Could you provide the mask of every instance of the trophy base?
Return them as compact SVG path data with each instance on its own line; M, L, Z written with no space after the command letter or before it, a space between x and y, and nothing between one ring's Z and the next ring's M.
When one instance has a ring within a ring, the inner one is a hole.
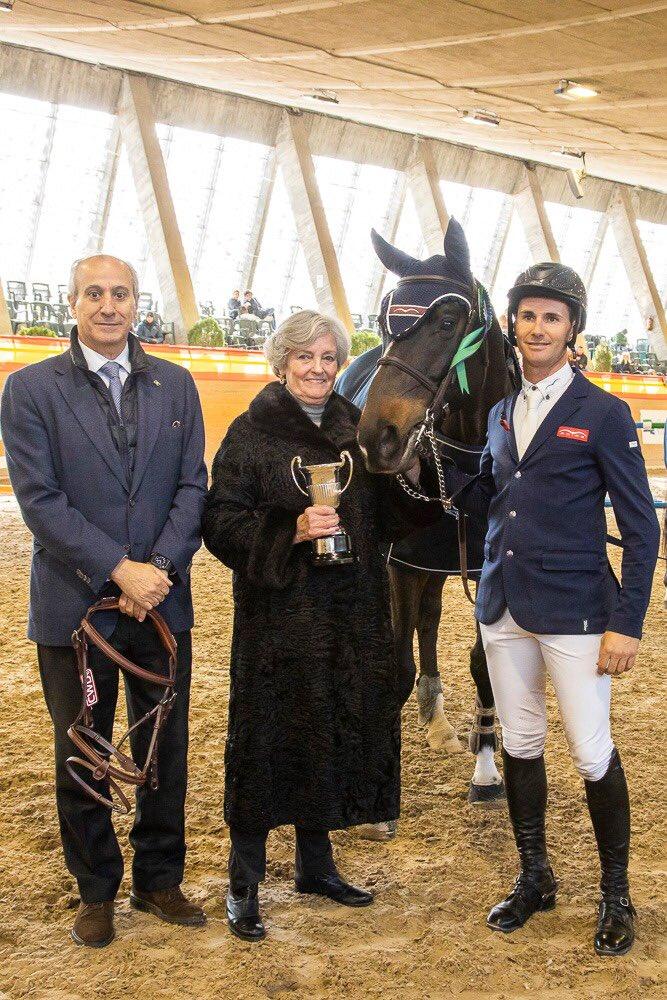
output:
M314 540L312 561L315 566L338 565L349 564L355 562L355 557L353 553L349 536L344 532L339 532L334 535Z

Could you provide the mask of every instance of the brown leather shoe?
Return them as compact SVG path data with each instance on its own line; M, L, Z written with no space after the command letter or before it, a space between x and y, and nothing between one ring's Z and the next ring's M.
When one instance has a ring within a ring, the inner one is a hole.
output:
M206 916L202 908L188 900L182 892L180 886L175 886L168 889L151 892L141 891L133 887L130 894L130 905L136 909L154 914L161 919L169 923L187 926L200 926L206 922Z
M114 900L95 903L85 903L81 900L71 933L72 939L79 945L97 948L106 947L114 938L114 926L113 922L114 910Z

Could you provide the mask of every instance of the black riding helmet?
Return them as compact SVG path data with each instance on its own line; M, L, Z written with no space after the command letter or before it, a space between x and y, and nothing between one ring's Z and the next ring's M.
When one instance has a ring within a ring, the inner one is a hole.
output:
M516 340L514 328L517 310L522 298L531 296L553 298L568 304L574 322L572 334L567 346L574 348L576 337L585 328L587 312L587 296L585 287L579 275L572 269L559 263L546 262L533 265L519 275L508 294L509 305L508 310L508 335L511 343L516 346Z

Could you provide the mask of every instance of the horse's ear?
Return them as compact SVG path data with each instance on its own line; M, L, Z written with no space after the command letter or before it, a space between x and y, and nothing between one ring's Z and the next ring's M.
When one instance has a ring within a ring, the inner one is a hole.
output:
M388 270L400 277L403 277L415 273L416 260L410 255L399 250L387 242L375 229L371 229L371 240L376 253L380 260Z
M463 228L453 216L449 221L444 240L444 248L446 260L458 273L467 278L471 277L469 249Z

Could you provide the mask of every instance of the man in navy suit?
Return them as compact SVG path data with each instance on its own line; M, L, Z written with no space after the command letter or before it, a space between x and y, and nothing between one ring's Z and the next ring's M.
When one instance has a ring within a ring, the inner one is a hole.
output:
M658 551L659 529L633 418L626 403L596 387L567 363L567 350L586 323L586 291L577 273L557 263L531 266L510 290L509 335L523 356L523 389L494 406L489 415L487 444L480 463L480 474L454 497L459 508L488 520L484 565L478 589L476 607L503 737L503 754L508 806L520 858L520 874L509 896L488 914L490 928L510 933L536 912L554 907L557 885L546 854L545 831L547 785L544 758L546 731L545 683L548 674L554 686L569 748L584 783L602 868L599 919L594 945L600 955L624 954L633 945L634 931L627 872L630 834L629 800L624 772L610 732L611 678L632 668L638 650ZM623 544L622 585L616 580L606 555L605 493L610 496Z
M28 635L36 643L41 681L55 733L56 799L66 864L78 882L81 902L71 934L77 943L101 948L113 938L113 903L123 875L123 862L108 809L87 796L67 772L65 761L75 748L66 734L80 707L82 694L71 637L89 606L104 595L117 595L123 613L99 614L94 623L114 647L132 661L154 671L165 655L145 612L157 607L177 639L178 657L174 706L161 733L157 791L140 786L130 840L134 850L131 904L175 924L202 924L205 914L180 892L185 857L184 814L193 613L190 585L190 563L200 544L200 519L207 485L202 414L193 378L183 367L146 355L136 337L129 335L136 317L138 285L135 269L117 258L101 255L78 261L72 268L69 303L76 320L69 351L10 374L2 398L2 431L11 481L25 521L34 536ZM99 699L93 710L96 731L111 741L118 684L118 670L92 645L90 653ZM126 681L129 720L139 719L152 706L145 684ZM137 760L145 760L151 726L142 725L133 733L132 748Z

